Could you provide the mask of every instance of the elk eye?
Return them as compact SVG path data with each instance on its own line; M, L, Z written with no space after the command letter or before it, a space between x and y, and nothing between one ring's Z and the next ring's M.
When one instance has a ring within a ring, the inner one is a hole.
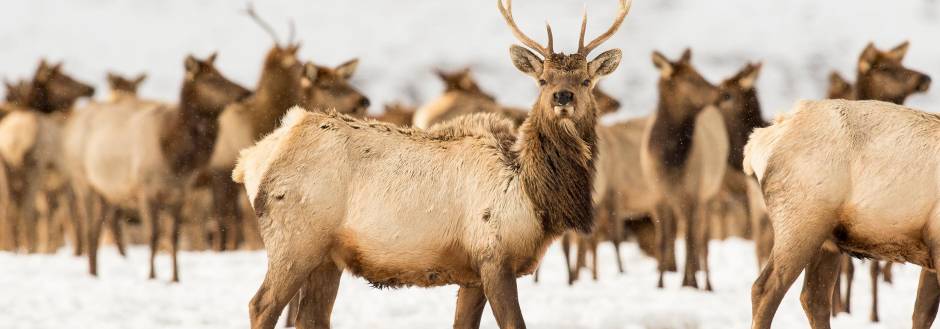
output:
M547 83L547 81L543 79L539 79L541 80L538 80L538 84L541 86L545 86Z
M588 87L591 85L591 80L589 79L587 79L582 82L582 84L583 86Z
M722 101L730 101L732 99L732 95L729 93L723 93L721 96Z

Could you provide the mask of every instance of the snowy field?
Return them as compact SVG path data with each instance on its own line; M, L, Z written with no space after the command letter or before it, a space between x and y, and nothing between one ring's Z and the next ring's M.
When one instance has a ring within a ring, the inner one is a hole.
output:
M65 250L51 256L29 256L0 253L0 328L73 328L77 329L160 328L246 328L248 324L247 305L262 280L265 270L265 255L261 252L201 253L185 252L181 254L181 284L168 284L169 256L158 257L158 281L146 280L148 250L136 247L125 260L111 247L101 251L99 280L86 275L87 259L73 257ZM666 290L656 290L655 263L631 243L624 244L626 275L617 275L611 246L605 243L600 250L601 264L600 281L581 280L573 287L567 287L560 247L553 247L545 257L541 283L535 284L530 276L519 279L519 291L523 313L530 328L585 329L719 329L750 328L750 287L757 274L751 243L740 240L713 242L711 262L716 292L709 293L678 287L681 277L677 274L668 275ZM417 328L447 328L452 323L457 288L374 290L362 279L344 276L333 314L333 328ZM866 320L870 300L867 266L857 268L853 307L857 313L842 315L833 321L833 328L909 328L918 271L914 266L895 266L895 284L880 286L882 324L871 324ZM806 328L808 324L798 300L801 281L797 281L781 305L775 320L775 328ZM492 314L488 309L483 316L483 328L497 328Z

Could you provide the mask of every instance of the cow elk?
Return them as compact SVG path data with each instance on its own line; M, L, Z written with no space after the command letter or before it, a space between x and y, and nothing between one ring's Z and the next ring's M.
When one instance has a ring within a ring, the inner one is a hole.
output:
M370 105L370 100L357 89L349 83L358 66L358 59L353 59L332 68L307 62L304 66L304 107L312 110L329 111L335 110L339 113L358 118L364 118Z
M136 76L131 78L123 76L113 72L108 72L106 77L111 93L111 100L115 101L125 96L136 97L139 86L148 76L144 73L139 74Z
M940 247L936 242L940 235L936 228L936 196L939 144L940 116L881 101L822 100L798 102L790 112L779 117L772 126L755 130L745 148L744 169L759 180L773 226L775 241L770 258L752 287L753 328L770 328L773 316L784 295L800 273L806 269L801 300L812 328L829 328L830 301L839 266L839 251L866 258L912 263L924 267L918 301L919 308L924 296L936 297L939 292L933 265L940 261ZM914 328L926 328L934 318L927 309L917 308Z
M101 212L101 217L89 219L89 262L91 274L96 274L96 257L101 225L115 215L118 207L137 210L144 223L150 223L150 278L156 278L154 263L160 239L160 214L165 213L173 220L170 235L173 268L172 281L179 282L177 254L179 245L181 204L186 200L186 192L196 173L207 165L216 139L219 115L227 105L248 97L250 92L225 78L214 66L215 53L204 61L190 56L185 59L185 74L178 106L160 106L143 109L123 106L76 113L77 120L88 122L88 128L71 138L82 142L83 150L76 152L82 158L73 160L84 164L84 176L93 192L88 197L99 198L109 207Z
M489 301L500 328L525 328L517 298L516 277L532 273L549 244L567 229L590 230L593 221L591 187L594 169L596 108L591 90L599 79L615 70L622 55L618 49L607 51L588 62L587 55L616 32L630 8L626 0L621 0L618 16L611 28L586 45L582 34L578 52L570 55L553 52L551 34L546 48L519 31L509 10L499 1L499 9L516 37L540 56L518 45L509 50L515 67L537 80L541 95L517 134L510 121L493 114L465 116L426 131L400 128L393 125L355 119L341 114L310 113L298 108L289 112L281 126L254 146L242 152L232 178L244 184L261 224L269 261L267 275L249 306L252 328L272 328L284 306L299 289L303 289L298 322L302 328L328 328L341 273L345 270L364 278L377 287L460 285L454 328L478 328L485 302ZM409 235L407 243L397 237Z
M691 53L687 48L681 58L673 63L658 52L653 52L653 62L660 72L658 105L644 135L641 163L647 182L658 199L654 212L654 219L657 224L657 239L660 258L658 287L663 287L663 276L668 267L665 261L673 251L671 245L675 242L667 237L674 235L675 221L685 223L686 258L682 286L698 287L696 276L701 264L706 274L705 289L711 290L707 260L707 245L706 235L708 212L721 188L727 166L728 148L728 137L721 113L712 105L716 103L719 92L718 88L704 79L691 65Z

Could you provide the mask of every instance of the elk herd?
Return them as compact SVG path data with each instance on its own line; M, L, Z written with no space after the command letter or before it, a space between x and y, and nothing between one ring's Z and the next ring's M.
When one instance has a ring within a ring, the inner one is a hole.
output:
M909 43L884 51L869 43L858 59L855 83L832 72L826 100L800 101L771 123L764 120L756 87L762 64L746 62L741 70L715 85L697 71L689 48L675 58L653 51L651 64L659 72L657 103L651 114L608 125L598 119L621 108L615 97L598 88L599 81L619 68L621 49L600 47L617 32L630 10L630 0L620 0L614 22L594 39L587 39L585 14L575 52L556 51L550 25L544 46L516 26L511 0L498 0L498 11L520 44L509 47L511 65L534 80L539 92L530 109L503 105L476 82L469 68L436 72L445 86L441 96L419 107L389 103L381 116L369 116L370 100L350 83L359 62L355 58L332 68L298 58L299 43L291 35L285 42L249 7L246 13L274 38L253 91L234 83L215 67L216 55L184 58L178 103L141 98L136 91L147 75L106 74L111 93L105 100L78 102L94 95L95 89L66 75L61 64L41 61L32 78L6 84L6 99L0 106L0 249L13 252L50 253L70 244L75 256L87 256L89 274L97 275L97 253L103 240L125 255L127 244L149 244L149 278L156 278L155 257L163 249L172 256L171 281L181 280L177 257L181 248L197 250L266 249L267 273L249 307L252 328L272 328L289 303L288 323L303 328L327 328L343 272L364 278L376 288L459 286L453 328L478 328L488 302L500 328L525 328L515 279L538 271L541 258L556 239L560 239L570 285L586 267L597 280L597 245L612 242L619 272L624 272L619 246L630 239L658 262L658 287L665 287L665 273L682 270L681 285L713 291L708 259L709 241L734 236L753 239L760 273L752 288L753 328L768 328L784 294L805 269L802 304L812 328L828 328L831 315L850 311L855 258L869 258L873 300L870 316L876 322L879 278L891 282L891 262L923 266L914 313L914 328L930 328L940 303L940 286L934 264L940 261L940 116L904 107L907 96L928 91L930 77L902 65ZM686 249L681 267L675 252L680 235Z

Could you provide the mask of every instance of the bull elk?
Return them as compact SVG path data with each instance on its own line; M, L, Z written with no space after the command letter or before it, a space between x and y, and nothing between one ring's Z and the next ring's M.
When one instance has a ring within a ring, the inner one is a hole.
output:
M536 103L517 134L510 121L493 114L464 116L426 131L401 128L388 124L360 120L337 114L310 113L298 108L289 112L281 126L254 146L242 152L232 178L244 184L260 223L269 261L265 279L249 306L252 328L273 328L282 309L298 290L303 289L298 322L302 328L329 328L331 309L343 270L363 277L378 287L460 285L454 328L478 328L484 305L489 301L500 328L525 328L516 290L516 277L533 272L549 244L567 229L589 230L593 221L591 187L594 170L596 107L591 91L598 80L616 69L622 56L618 49L610 50L589 61L586 56L615 33L630 9L627 0L621 0L617 18L607 32L585 45L583 23L578 52L570 55L554 52L550 32L548 46L542 46L521 32L501 0L498 7L517 38L540 55L517 45L509 49L514 66L538 81L540 93Z

